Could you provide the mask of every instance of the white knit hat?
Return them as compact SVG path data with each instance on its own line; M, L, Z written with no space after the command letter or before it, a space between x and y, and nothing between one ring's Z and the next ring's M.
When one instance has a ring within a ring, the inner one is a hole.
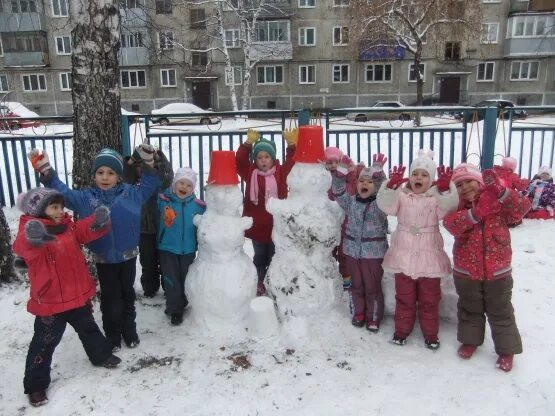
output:
M196 186L197 180L197 173L192 169L188 167L183 167L176 170L178 171L175 172L171 187L173 192L174 190L175 192L175 186L178 181L183 180L187 180L191 182L193 186L193 190Z
M433 159L434 154L432 150L419 149L418 154L418 158L414 159L411 165L410 164L409 176L412 175L412 172L417 169L422 169L427 171L432 181L435 180L437 166Z
M539 175L543 173L548 174L551 178L552 174L552 168L548 166L542 166L538 169L538 173L537 174Z

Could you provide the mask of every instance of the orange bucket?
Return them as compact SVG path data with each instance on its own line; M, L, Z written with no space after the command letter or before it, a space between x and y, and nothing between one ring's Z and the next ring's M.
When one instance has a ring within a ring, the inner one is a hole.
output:
M208 184L221 185L235 185L239 183L237 172L235 155L235 151L212 151L211 156L211 161L209 174L207 182Z
M294 157L295 162L308 163L318 163L325 160L323 134L323 130L322 126L316 125L304 125L299 127L298 140Z

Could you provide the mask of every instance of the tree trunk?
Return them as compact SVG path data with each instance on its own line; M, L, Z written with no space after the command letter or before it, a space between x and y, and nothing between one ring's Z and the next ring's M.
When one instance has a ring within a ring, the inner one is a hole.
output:
M233 111L237 111L238 107L237 96L234 79L234 69L232 65L230 56L229 51L226 45L223 18L223 2L218 2L216 6L216 17L217 21L218 33L222 41L222 52L224 56L225 68L225 77L227 78L228 73L232 74L231 75L231 81L228 86L231 98L232 107Z
M422 106L423 100L423 89L424 81L423 79L424 75L421 71L420 68L422 53L422 43L418 41L417 46L417 50L414 56L414 66L416 81L417 106ZM415 126L421 126L421 112L416 112Z
M9 226L2 208L0 208L0 282L8 282L15 278L13 263L14 258L11 246L11 238Z
M119 6L112 0L89 0L81 4L87 6L72 12L76 19L76 23L72 33L73 48L72 59L72 75L73 85L72 94L74 114L73 131L74 131L73 144L74 159L73 168L73 178L74 188L89 186L92 181L91 167L94 155L103 148L108 147L121 151L120 124L121 115L119 81L119 66L118 55L120 47L120 27Z

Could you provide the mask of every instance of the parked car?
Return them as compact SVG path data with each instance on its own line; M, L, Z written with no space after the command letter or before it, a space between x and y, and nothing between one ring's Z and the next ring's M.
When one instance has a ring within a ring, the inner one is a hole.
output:
M200 124L205 125L218 123L222 120L218 117L212 114L212 111L202 109L195 105L190 103L170 103L158 109L154 109L151 113L153 116L151 119L153 123L159 123L160 125L177 124ZM176 116L168 116L171 114L176 114ZM194 115L183 115L186 114L192 114Z
M489 99L481 101L474 105L476 107L497 107L497 117L500 118L508 119L510 115L510 109L514 109L515 104L508 100ZM484 119L485 115L485 108L482 108L478 110L472 110L462 111L454 113L454 117L459 120L463 120L467 122L479 121ZM528 113L524 110L520 109L512 110L512 119L527 119Z
M40 121L25 119L32 117L39 117L39 115L25 107L23 104L16 102L0 102L0 118L8 118L12 120L4 120L0 121L0 129L5 130L15 130L20 128L37 127L41 125Z
M383 108L383 111L375 111L370 112L362 110L358 112L350 112L346 114L346 119L357 122L365 122L369 120L386 120L390 121L394 120L409 121L415 117L415 113L411 112L397 112L389 110L392 108L401 108L405 106L397 101L377 101L369 108Z

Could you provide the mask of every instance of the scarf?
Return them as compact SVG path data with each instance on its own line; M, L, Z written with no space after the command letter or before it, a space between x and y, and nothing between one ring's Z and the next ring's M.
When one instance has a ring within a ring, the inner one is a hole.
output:
M259 189L258 182L258 175L265 177L265 202L267 202L269 198L274 198L278 197L278 193L277 184L275 176L276 167L274 166L266 172L261 171L258 169L254 169L251 175L250 182L250 199L253 204L256 205L258 204Z

